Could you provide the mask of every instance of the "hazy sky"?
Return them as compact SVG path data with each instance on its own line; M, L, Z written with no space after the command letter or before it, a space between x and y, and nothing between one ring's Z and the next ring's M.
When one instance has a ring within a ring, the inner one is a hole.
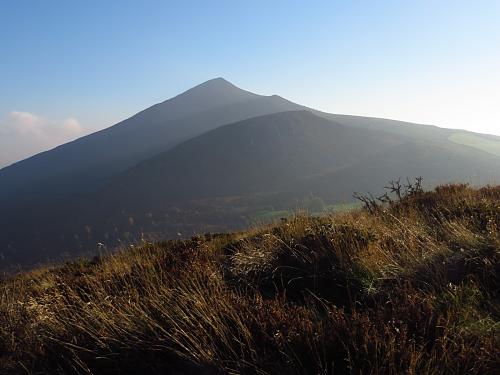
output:
M278 94L291 100L329 112L376 116L471 130L500 135L500 1L496 0L340 1L254 1L151 1L143 0L129 1L1 0L0 5L0 167L82 135L111 125L157 102L162 101L210 78L222 76L243 88L262 94Z

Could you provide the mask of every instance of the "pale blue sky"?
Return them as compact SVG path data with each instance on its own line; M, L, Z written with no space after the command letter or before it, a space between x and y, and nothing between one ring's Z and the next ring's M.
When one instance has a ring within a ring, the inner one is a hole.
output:
M151 1L1 0L0 5L0 166L95 130L112 125L142 109L211 78L222 76L243 88L262 94L277 94L302 104L330 112L377 116L465 129L500 135L500 0L431 0L257 1Z

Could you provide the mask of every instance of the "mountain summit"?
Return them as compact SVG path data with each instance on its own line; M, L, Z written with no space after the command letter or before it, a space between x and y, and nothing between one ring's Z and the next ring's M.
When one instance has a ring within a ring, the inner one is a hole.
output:
M205 82L194 87L172 98L157 104L135 115L131 119L151 122L166 121L178 119L216 108L224 107L233 104L258 98L261 96L241 89L224 79L219 77Z
M221 77L216 77L218 78L211 79L196 86L179 95L178 97L187 95L192 96L198 95L201 97L208 95L215 95L211 100L217 100L222 103L223 102L227 103L231 101L236 101L252 99L260 96L260 95L241 89L225 79Z

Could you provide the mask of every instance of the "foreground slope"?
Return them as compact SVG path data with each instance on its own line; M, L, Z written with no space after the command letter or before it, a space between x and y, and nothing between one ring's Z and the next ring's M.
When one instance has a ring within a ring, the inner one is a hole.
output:
M344 215L318 218L300 216L278 224L240 233L198 236L189 240L147 244L112 255L22 274L2 282L0 290L0 373L68 373L131 374L138 373L207 374L234 373L303 374L361 373L386 374L495 374L500 365L499 332L500 322L500 186L474 189L461 185L441 186L430 193L414 193L373 213L359 211Z

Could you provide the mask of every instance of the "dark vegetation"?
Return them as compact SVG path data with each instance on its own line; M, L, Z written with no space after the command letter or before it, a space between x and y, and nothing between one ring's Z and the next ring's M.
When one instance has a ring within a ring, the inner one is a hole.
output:
M399 190L395 181L393 193L376 201L376 207L333 216L316 217L296 216L275 224L233 234L212 234L124 249L112 255L74 262L58 267L45 267L4 280L0 285L0 373L34 373L128 374L145 373L201 374L495 374L500 366L500 187L471 188L465 185L445 185L429 193L419 189Z

